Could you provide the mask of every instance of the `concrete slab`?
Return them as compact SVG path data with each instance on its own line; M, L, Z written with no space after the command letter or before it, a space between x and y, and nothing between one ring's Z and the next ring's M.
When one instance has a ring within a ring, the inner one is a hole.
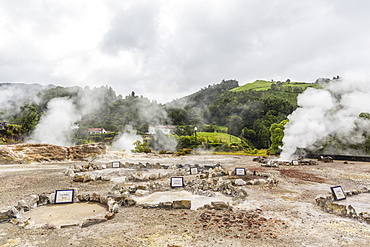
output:
M56 204L41 206L24 213L22 216L22 219L30 219L31 222L33 222L35 227L40 226L47 224L55 225L58 228L65 226L81 225L84 220L88 218L104 217L107 212L106 208L100 204L96 203L72 203L70 204Z
M217 192L215 197L210 197L197 195L193 195L192 193L185 191L168 191L166 192L156 192L144 197L132 197L140 204L157 204L160 202L171 202L177 200L190 200L191 202L191 209L194 210L206 204L211 204L211 202L222 201L227 203L232 201L232 198L230 197L225 196Z
M356 211L357 215L358 214L362 212L370 212L370 203L369 205L370 197L370 193L361 193L361 194L350 196L343 200L337 201L334 202L341 205L352 205Z

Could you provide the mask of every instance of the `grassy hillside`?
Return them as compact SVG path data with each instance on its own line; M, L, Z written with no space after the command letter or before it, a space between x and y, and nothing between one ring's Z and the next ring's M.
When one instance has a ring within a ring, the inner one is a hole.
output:
M270 89L272 84L278 84L278 83L277 82L273 82L262 80L256 80L256 81L252 83L248 83L244 85L230 90L230 91L234 92L247 91L251 90L258 91L266 91ZM279 84L281 84L279 87L280 88L276 91L290 91L294 92L303 91L309 87L319 88L321 86L318 84L299 82L280 82Z
M246 91L250 90L261 91L265 91L269 89L270 89L272 83L264 80L256 80L256 81L252 83L248 83L242 86L240 86L236 88L229 90L233 92Z
M200 138L205 138L203 139L208 140L209 143L221 143L221 142L230 144L231 143L241 143L241 139L235 136L230 135L226 133L210 132L197 132L197 137Z

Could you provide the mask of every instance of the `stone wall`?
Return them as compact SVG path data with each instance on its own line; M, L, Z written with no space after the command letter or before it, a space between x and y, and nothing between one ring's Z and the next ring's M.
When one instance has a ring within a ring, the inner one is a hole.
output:
M324 211L328 213L334 214L339 216L353 218L353 219L357 219L362 222L365 222L370 224L370 214L367 212L362 212L358 213L355 208L351 205L344 205L336 203L332 195L318 195L315 199L317 206L318 206ZM357 195L361 193L370 193L370 189L364 188L360 190L346 191L345 193L347 197Z
M0 210L0 223L5 222L10 222L23 228L33 228L32 220L23 218L22 215L26 212L31 210L37 207L56 203L55 202L55 193L46 193L39 195L32 195L26 198L21 200L14 206L10 206L4 210ZM130 198L123 196L118 197L114 195L101 195L96 193L88 194L79 194L79 190L75 187L73 201L74 203L85 202L92 202L99 203L106 206L107 210L107 213L104 218L99 218L87 219L79 226L83 227L102 222L113 218L115 213L118 213L120 206L128 207L136 205L136 201ZM52 226L48 225L47 228L56 228L56 226Z

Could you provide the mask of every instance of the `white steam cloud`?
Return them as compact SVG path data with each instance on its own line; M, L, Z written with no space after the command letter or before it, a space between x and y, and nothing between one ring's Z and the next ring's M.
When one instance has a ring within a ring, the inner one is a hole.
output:
M156 133L151 137L153 138L152 142L155 150L162 150L171 151L171 152L175 151L178 143L175 137L171 136L172 135L165 134L161 131L156 131Z
M52 88L53 85L44 86L37 84L10 83L0 83L0 121L5 120L15 114L19 112L20 107L26 103L34 102L38 100L35 95L39 92L44 89Z
M358 81L354 82L346 80L334 80L324 85L324 89L319 89L309 88L303 93L298 96L298 104L299 108L288 117L289 121L285 127L282 151L280 158L282 160L289 160L293 159L297 149L308 149L320 146L328 136L334 136L340 139L342 142L354 144L361 143L364 139L363 135L364 131L370 127L370 120L358 117L361 112L370 112L370 84L365 81ZM337 151L333 146L331 152Z
M120 135L116 137L112 144L111 149L115 151L123 151L126 153L130 153L132 149L135 149L134 142L138 141L138 140L142 142L143 140L141 136L136 134L136 131L131 127L133 126L128 126L124 129L126 130L120 134Z
M81 116L77 111L75 106L71 100L63 98L53 98L48 104L48 109L46 113L41 118L38 124L30 137L29 143L46 143L58 145L63 146L69 146L73 145L71 139L73 132L76 128L75 123L80 120Z
M110 88L102 86L103 87L91 89L87 87L83 90L77 87L72 87L67 89L72 93L77 93L77 101L67 98L54 98L48 102L47 110L40 120L27 142L32 143L46 143L63 146L71 146L75 144L73 141L73 136L74 132L78 127L75 123L81 120L84 115L99 111L107 107L107 103L111 98L116 96Z

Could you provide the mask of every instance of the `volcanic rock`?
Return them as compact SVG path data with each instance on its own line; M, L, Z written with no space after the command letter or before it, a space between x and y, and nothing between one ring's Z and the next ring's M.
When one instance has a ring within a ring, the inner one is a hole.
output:
M96 224L101 223L107 221L107 218L95 218L93 219L86 219L81 225L81 227L86 227Z
M12 210L8 209L10 210L0 211L0 223L5 221L9 221L10 219L15 218L15 215Z
M173 208L176 209L190 209L191 207L191 201L189 200L180 200L176 201L173 201Z
M106 147L104 143L95 143L75 146L73 147L65 147L49 144L31 144L23 143L25 144L5 145L0 145L0 164L13 164L20 163L43 162L61 161L72 160L85 160L90 157L105 153L106 151Z

